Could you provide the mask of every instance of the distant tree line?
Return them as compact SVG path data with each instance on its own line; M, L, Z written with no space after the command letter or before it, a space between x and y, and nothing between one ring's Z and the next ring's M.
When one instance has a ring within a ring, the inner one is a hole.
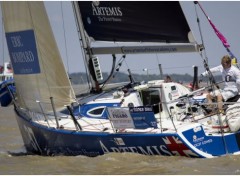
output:
M132 78L133 78L135 82L147 81L152 80L157 80L161 79L160 75L154 74L148 74L150 75L142 74L134 74L136 73L132 74ZM86 74L81 72L77 72L79 73L71 73L69 76L72 83L73 84L84 84L88 82ZM189 74L168 74L172 79L175 82L185 83L189 83L193 81L193 76L192 76ZM113 83L126 82L130 81L129 76L128 74L120 72L116 72L113 76L108 83ZM216 82L218 82L222 80L221 76L215 76L215 78ZM108 73L104 72L103 71L103 76L104 80L109 76ZM162 79L163 79L168 75L164 74ZM207 81L207 78L204 78L203 81ZM199 78L200 80L200 77Z

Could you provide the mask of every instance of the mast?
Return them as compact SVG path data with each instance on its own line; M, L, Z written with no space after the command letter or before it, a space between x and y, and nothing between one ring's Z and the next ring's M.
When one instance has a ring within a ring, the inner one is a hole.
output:
M96 92L99 92L100 90L99 84L94 73L93 68L94 70L93 65L92 59L93 57L95 58L90 51L90 44L88 38L88 36L84 35L87 33L85 33L83 24L80 9L77 1L73 1L72 4L75 16L77 21L78 31L80 36L80 40L82 41L84 56L85 57L84 60L85 64L88 68L87 69L87 76L91 83L92 89L93 90L95 89Z

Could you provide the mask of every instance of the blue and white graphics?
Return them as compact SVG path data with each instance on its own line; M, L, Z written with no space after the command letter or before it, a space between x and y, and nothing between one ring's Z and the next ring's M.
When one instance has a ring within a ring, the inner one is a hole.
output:
M10 57L14 71L15 74L35 74L40 73L40 69L36 44L34 32L33 30L25 30L27 31L23 31L6 33L7 43L9 50Z

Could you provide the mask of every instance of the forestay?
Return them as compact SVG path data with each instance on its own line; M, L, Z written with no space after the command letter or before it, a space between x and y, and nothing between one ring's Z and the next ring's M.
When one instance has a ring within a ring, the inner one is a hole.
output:
M12 65L14 70L14 78L17 89L19 105L32 110L39 110L39 105L36 100L40 101L44 107L45 111L51 109L50 97L52 97L55 103L55 108L61 108L65 105L69 105L76 98L70 84L69 80L60 56L47 15L43 2L33 2L29 1L23 2L1 2L3 15L5 31Z

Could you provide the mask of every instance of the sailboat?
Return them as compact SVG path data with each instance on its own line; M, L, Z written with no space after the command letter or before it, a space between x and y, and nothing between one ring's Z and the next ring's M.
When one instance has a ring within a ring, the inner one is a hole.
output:
M13 74L11 64L12 63L6 62L5 61L4 66L0 66L0 83L4 81L6 81L12 79L13 79Z
M127 152L148 155L183 156L201 158L209 158L231 154L239 154L239 132L223 127L221 123L213 125L213 120L219 120L219 115L206 116L200 104L205 99L200 96L196 96L202 89L191 92L176 82L165 83L159 80L151 81L146 84L138 84L133 81L130 74L130 83L111 90L105 91L99 82L102 78L96 55L107 54L120 54L159 53L192 52L199 52L203 47L196 43L184 15L179 2L128 2L108 1L90 2L84 1L72 2L85 56L85 61L89 68L90 79L92 83L91 94L83 98L76 96L64 67L48 18L43 2L24 1L26 2L1 2L7 43L10 57L13 68L16 93L9 92L13 100L16 117L26 150L30 153L45 155L83 155L93 157L113 152L118 153ZM114 46L93 45L94 41L104 41L118 43Z
M0 103L2 107L10 106L8 105L12 104L12 102L13 98L11 96L9 92L12 92L10 93L15 94L15 88L13 78L13 73L11 63L7 62L5 62L3 66L0 66Z

